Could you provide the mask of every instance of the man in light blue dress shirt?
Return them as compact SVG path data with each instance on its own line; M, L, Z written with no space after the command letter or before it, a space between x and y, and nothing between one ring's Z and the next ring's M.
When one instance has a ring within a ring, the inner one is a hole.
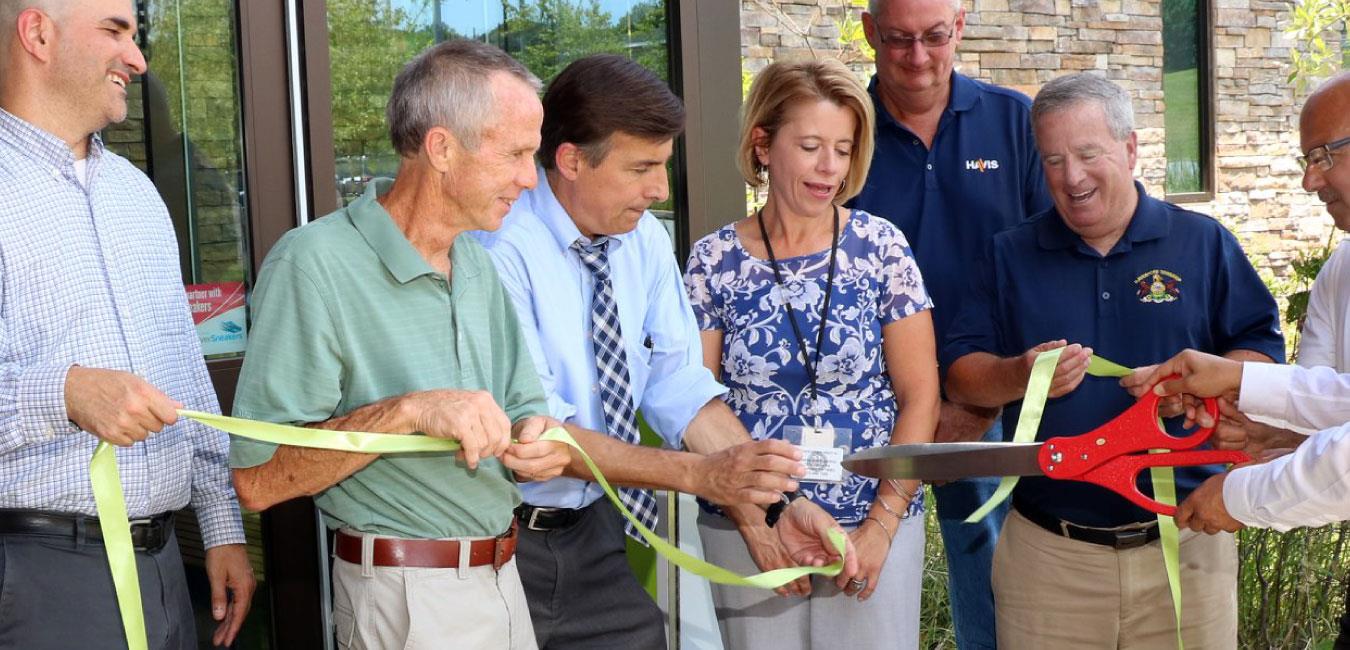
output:
M659 78L622 56L597 55L574 62L553 81L545 95L539 187L522 195L498 232L480 234L513 301L544 385L551 415L563 421L611 482L629 487L679 490L725 504L740 504L747 516L763 516L755 504L773 503L797 486L792 477L804 473L795 447L781 441L750 442L748 433L719 397L726 391L703 365L699 335L665 227L646 209L669 196L665 166L685 119L682 104ZM562 478L522 485L525 502L517 512L521 527L518 561L540 648L664 648L662 613L634 578L625 558L622 521L579 461ZM598 325L620 331L621 380L600 380L608 353L598 369L592 312L599 283L580 252L592 246L607 251L608 286L603 297L617 312L617 322ZM834 520L805 498L790 500L777 529L786 549L799 558L823 551L824 530L835 527ZM617 388L670 449L642 447L625 440L606 403Z

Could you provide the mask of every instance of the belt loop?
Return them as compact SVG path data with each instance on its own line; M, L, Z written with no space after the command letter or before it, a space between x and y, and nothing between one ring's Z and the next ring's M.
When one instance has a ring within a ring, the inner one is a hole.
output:
M86 521L84 516L76 516L74 523L75 550L81 551L86 541Z
M469 540L461 539L458 543L459 559L457 569L457 575L460 580L467 580L469 576L471 550L472 544Z
M361 532L361 574L363 578L371 578L374 576L373 565L373 550L375 539L373 534L366 532Z

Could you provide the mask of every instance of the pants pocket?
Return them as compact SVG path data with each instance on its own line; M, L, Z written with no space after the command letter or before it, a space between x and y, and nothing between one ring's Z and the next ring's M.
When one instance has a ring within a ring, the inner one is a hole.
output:
M356 640L355 632L357 625L357 614L360 608L358 602L363 591L359 588L352 590L347 581L335 575L341 568L338 561L334 567L334 577L333 586L334 592L332 614L336 644L342 650L353 650L360 647Z

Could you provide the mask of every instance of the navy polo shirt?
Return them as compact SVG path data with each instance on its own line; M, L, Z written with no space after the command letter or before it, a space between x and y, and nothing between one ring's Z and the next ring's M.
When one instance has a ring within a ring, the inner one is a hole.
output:
M949 102L940 119L931 149L890 114L879 98L875 76L869 87L876 111L876 149L865 187L849 204L897 224L908 240L935 306L932 312L937 341L941 342L957 312L971 272L971 263L983 253L991 236L1051 207L1030 123L1030 99L1019 93L953 73Z
M1070 230L1053 209L994 237L942 352L944 365L977 351L1009 358L1045 341L1060 339L1089 346L1101 356L1131 368L1158 363L1189 347L1219 355L1237 349L1253 350L1281 362L1285 352L1276 303L1245 256L1234 236L1214 219L1151 198L1136 184L1140 202L1122 239L1103 257ZM1082 525L1106 527L1151 520L1155 515L1096 485L1038 477L1021 479L1013 502ZM1073 393L1047 401L1038 440L1087 432L1116 417L1135 402L1115 379L1088 376ZM1177 469L1178 498L1182 498L1220 467ZM1004 436L1011 440L1021 408L1020 399L1004 408ZM1180 433L1180 417L1168 422L1174 436ZM1150 484L1145 471L1140 486Z

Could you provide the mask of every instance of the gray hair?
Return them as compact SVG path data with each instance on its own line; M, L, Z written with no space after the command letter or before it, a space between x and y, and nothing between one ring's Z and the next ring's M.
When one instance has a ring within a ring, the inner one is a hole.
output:
M880 5L887 0L868 0L867 11L874 16L878 15L879 11L879 5ZM949 6L955 11L960 11L962 8L962 0L948 0Z
M428 131L435 126L447 127L466 149L476 149L479 145L484 125L497 107L490 80L493 73L505 73L527 84L537 92L543 87L540 80L520 63L495 46L469 39L453 39L428 48L407 64L395 79L386 110L391 142L395 151L406 158L416 156Z
M1036 96L1031 109L1032 125L1038 124L1043 117L1086 102L1095 102L1103 108L1110 133L1118 142L1127 139L1134 130L1134 118L1131 99L1123 88L1101 76L1083 72L1058 77L1045 84Z

